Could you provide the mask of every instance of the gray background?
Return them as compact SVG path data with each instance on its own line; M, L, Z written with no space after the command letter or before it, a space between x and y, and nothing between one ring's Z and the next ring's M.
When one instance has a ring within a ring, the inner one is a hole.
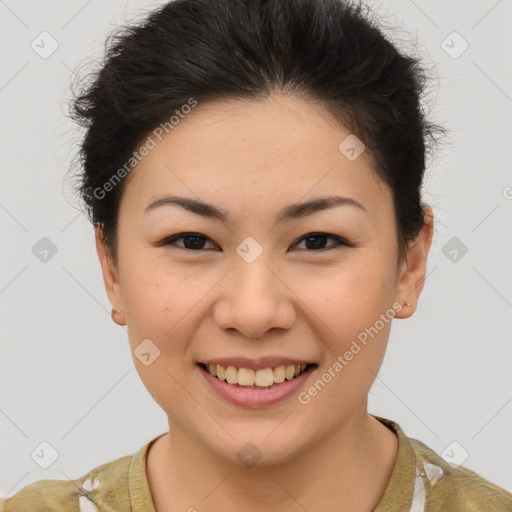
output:
M80 1L0 0L0 38L3 56L0 74L1 160L0 219L2 232L0 278L1 343L0 461L0 498L40 479L76 479L100 464L133 453L156 435L167 431L167 418L140 382L130 353L126 329L113 323L95 251L92 229L64 178L80 134L63 113L72 75L78 64L100 56L105 36L113 27L140 16L158 2L99 0ZM464 460L464 465L512 492L512 336L512 176L510 170L512 133L511 0L449 1L391 0L370 4L401 30L391 35L396 42L418 50L440 81L432 88L429 101L435 105L430 115L450 129L450 138L427 172L423 197L435 209L436 225L424 289L416 313L408 320L394 320L386 360L369 396L371 412L397 421L406 432L455 462ZM32 453L41 453L41 442L50 443L59 456L46 470ZM52 40L39 34L46 30L59 46L50 56ZM40 252L49 245L46 236L56 248L56 254ZM459 55L466 40L470 47Z

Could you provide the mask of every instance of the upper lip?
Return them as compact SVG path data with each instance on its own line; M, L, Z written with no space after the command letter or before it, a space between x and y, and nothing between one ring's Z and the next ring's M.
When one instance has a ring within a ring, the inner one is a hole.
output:
M278 357L267 356L256 359L250 359L242 357L219 358L204 360L199 362L207 365L211 364L216 365L220 365L225 367L232 366L239 368L244 368L256 370L268 368L274 368L280 366L300 365L315 364L311 362L312 361Z

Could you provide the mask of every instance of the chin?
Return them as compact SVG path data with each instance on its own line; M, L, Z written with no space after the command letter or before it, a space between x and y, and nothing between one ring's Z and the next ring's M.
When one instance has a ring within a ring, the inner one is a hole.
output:
M214 453L232 463L244 467L268 467L285 463L294 459L302 452L307 441L304 428L297 424L291 429L289 425L285 426L286 420L276 428L279 423L272 420L265 424L259 422L248 427L246 423L237 429L230 426L229 431L233 436L232 438L226 432L220 445L219 438L205 442Z

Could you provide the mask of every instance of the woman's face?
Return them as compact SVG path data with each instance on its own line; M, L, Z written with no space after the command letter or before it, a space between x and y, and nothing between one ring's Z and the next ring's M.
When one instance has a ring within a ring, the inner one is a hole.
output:
M166 134L157 142L129 177L119 210L118 269L106 259L101 240L97 238L107 291L113 307L122 310L119 323L126 322L136 368L149 392L168 415L171 430L237 463L250 441L263 456L262 464L288 460L311 447L323 437L366 415L366 397L382 362L393 316L410 316L422 284L410 295L423 270L428 247L419 249L417 257L397 267L397 241L391 191L376 177L366 151L356 158L361 148L350 139L338 146L351 134L323 109L292 97L276 96L262 103L227 100L198 106ZM277 361L260 365L273 368L287 362L315 363L316 367L305 373L298 388L274 403L235 403L218 392L198 364L236 357L251 360L238 366L258 369L257 359L269 357ZM223 220L208 214L211 209L193 212L176 204L148 205L171 196L200 201L226 214ZM361 204L340 203L328 208L293 208L279 220L277 215L288 206L339 195ZM197 237L184 237L166 245L163 241L181 233L194 233ZM407 300L413 304L400 313L401 303Z

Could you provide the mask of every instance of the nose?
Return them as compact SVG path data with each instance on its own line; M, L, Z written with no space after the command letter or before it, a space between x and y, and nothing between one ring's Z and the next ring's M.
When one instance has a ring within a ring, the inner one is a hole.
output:
M227 330L235 329L245 336L255 338L264 336L266 332L272 329L289 329L295 321L296 314L293 302L294 294L283 280L278 269L261 255L254 262L248 263L241 258L237 258L233 266L224 279L221 294L216 303L214 311L214 319L219 328Z

